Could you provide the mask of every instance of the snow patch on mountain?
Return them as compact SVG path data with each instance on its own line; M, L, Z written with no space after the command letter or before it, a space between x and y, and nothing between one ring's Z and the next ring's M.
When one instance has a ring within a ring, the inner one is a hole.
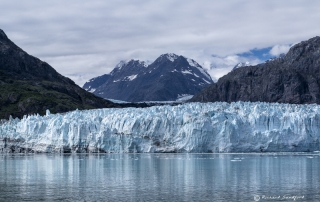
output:
M205 76L210 80L211 80L211 77L206 70L201 67L197 62L192 59L186 58L186 59L191 67L195 67L196 68Z
M94 93L93 92L97 89L94 88L90 89L88 92Z
M193 95L187 94L178 94L177 99L177 101L185 101L190 99L194 96Z
M211 84L211 82L210 82L205 79L202 80L206 82L206 83Z
M112 101L114 103L122 104L129 103L131 102L128 102L120 100L110 99L106 98L106 100Z
M200 67L196 67L202 74L210 80L211 80L211 77L206 70L199 66Z
M185 74L189 74L193 75L194 74L187 70L182 70L181 73Z
M201 66L199 64L192 59L186 58L190 66L195 67Z
M128 76L125 78L130 81L135 80L133 79L137 78L138 74L134 75Z

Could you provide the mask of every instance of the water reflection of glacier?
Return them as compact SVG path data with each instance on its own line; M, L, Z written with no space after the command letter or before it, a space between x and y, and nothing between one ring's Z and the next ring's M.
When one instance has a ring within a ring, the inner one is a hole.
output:
M43 200L47 201L56 200L85 201L252 201L255 195L279 196L286 195L295 195L304 196L306 201L320 201L320 156L317 154L308 159L306 155L289 155L223 154L109 154L47 155L0 155L0 183L1 191L0 200L14 201L19 200Z
M141 109L132 108L118 109L102 109L70 112L62 115L58 114L53 115L48 112L46 116L31 116L25 117L21 120L11 120L0 125L0 151L7 152L23 152L27 150L42 152L102 152L119 153L142 152L256 152L301 151L313 151L320 150L319 142L320 130L320 107L316 105L300 105L236 102L238 103L192 103L175 106L158 106Z

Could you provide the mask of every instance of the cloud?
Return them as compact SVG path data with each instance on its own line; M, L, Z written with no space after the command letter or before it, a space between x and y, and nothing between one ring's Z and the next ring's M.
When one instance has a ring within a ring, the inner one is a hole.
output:
M273 46L269 53L270 53L270 55L274 56L278 56L283 53L287 53L291 47L291 45L276 45L274 46Z
M228 73L232 70L234 66L241 62L249 62L251 66L252 65L255 65L260 63L264 61L260 60L257 56L244 57L237 55L230 55L228 56L222 57L216 56L212 56L211 61L206 61L204 67L208 69L207 70L208 72L211 76L214 81L217 81L219 78Z
M289 5L286 1L271 0L267 1L242 0L226 1L214 1L210 0L196 1L190 0L178 1L166 0L156 1L138 0L134 1L126 0L101 0L89 1L79 0L57 1L20 0L12 1L0 0L0 28L4 30L10 39L27 52L49 63L61 74L74 78L76 83L80 85L91 78L110 72L120 60L137 59L154 61L160 55L168 52L186 56L195 60L200 64L213 64L220 68L230 68L236 61L240 61L248 56L235 57L236 55L252 50L273 47L277 44L291 44L298 41L306 40L319 34L320 28L313 25L320 21L319 2L315 1L305 2L297 0L292 0ZM276 54L284 50L283 45L279 45L278 49L274 49L270 54Z

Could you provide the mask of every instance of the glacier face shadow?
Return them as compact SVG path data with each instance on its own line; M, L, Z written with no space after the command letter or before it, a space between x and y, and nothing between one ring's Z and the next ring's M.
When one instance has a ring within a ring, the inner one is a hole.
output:
M231 103L217 102L215 103L191 103L175 106L155 106L148 108L127 108L119 109L115 108L75 111L64 114L51 114L47 110L47 115L43 116L36 115L26 116L22 119L11 119L0 124L0 152L7 153L36 152L85 153L90 152L113 153L151 153L164 152L201 153L254 152L310 152L320 150L319 140L320 132L320 105L298 105L271 103L259 103L241 102Z

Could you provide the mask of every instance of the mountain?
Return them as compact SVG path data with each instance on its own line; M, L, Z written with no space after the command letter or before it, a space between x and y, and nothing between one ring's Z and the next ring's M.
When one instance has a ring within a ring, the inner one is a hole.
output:
M84 84L83 88L97 95L107 99L112 99L132 102L145 101L172 101L184 96L197 94L206 86L213 82L209 74L196 62L194 60L173 54L163 54L152 63L149 65L144 62L137 60L131 60L126 62L121 61L109 74L94 78Z
M0 31L0 119L8 119L11 114L14 117L21 117L26 114L35 114L33 113L45 114L45 110L48 109L54 113L61 112L65 112L77 109L88 109L110 107L114 107L118 105L87 92L78 86L71 80L65 77L60 74L48 64L30 55L14 44L1 29Z
M190 101L199 102L211 102L222 101L231 102L240 101L289 103L296 104L304 104L315 103L320 104L320 37L315 37L305 41L304 41L291 47L288 53L277 58L271 59L264 63L254 66L249 66L238 68L232 71L218 80L218 82L211 85L202 90L199 94L195 95Z
M193 152L197 153L208 152L311 152L320 150L320 105L295 105L272 103L251 103L247 102L225 103L217 102L215 103L188 103L176 106L156 106L148 108L98 109L82 111L78 110L63 114L52 114L48 112L46 116L30 116L20 120L10 120L0 125L0 152L62 152L66 153L75 152L97 152L118 153L139 152L143 153L150 152Z
M105 75L99 76L94 78L89 80L89 81L84 84L83 88L87 91L92 93L93 92L99 87L105 83L110 77L111 79L111 75L107 74L103 74Z
M238 68L245 67L245 66L249 66L251 64L248 62L241 62L239 63L233 67L232 71Z

